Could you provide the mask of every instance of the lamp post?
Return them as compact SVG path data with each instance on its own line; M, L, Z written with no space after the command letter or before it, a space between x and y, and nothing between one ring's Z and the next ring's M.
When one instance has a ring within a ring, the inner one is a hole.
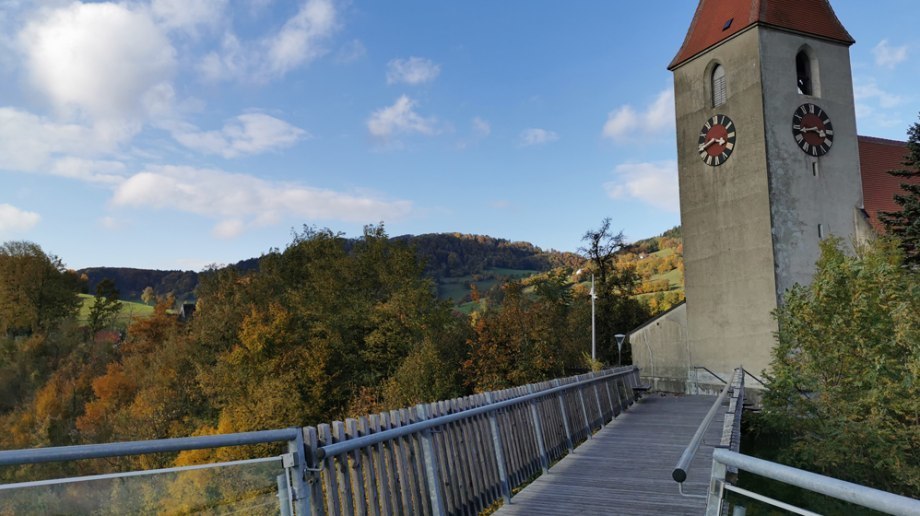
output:
M618 364L616 365L620 366L621 364L621 355L622 345L626 337L626 335L622 334L616 334L615 337L618 347Z
M594 275L592 272L591 277L591 288L590 292L591 300L591 315L592 329L591 352L592 361L596 361L596 337L595 314L595 301L597 297L595 290ZM579 276L584 270L580 269L576 272L576 276Z

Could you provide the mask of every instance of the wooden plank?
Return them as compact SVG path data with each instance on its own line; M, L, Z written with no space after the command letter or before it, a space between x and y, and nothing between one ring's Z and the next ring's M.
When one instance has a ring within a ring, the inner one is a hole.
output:
M372 483L377 502L376 514L380 514L384 516L390 516L395 512L391 504L389 476L394 468L386 462L385 443L378 443L369 450L369 475L373 478ZM360 419L362 426L359 430L366 436L380 432L380 416L372 413L367 419L363 418Z
M445 434L448 441L448 460L451 473L451 481L456 488L455 504L459 513L465 513L467 507L472 504L472 489L471 482L465 474L466 467L462 445L462 439L458 421L447 426ZM439 402L443 414L450 414L456 412L449 399Z
M435 452L437 456L440 483L438 486L446 508L449 514L455 514L457 510L457 498L459 494L456 484L452 477L453 472L452 470L453 466L450 456L450 442L448 438L448 429L444 426L432 430L431 438L435 446ZM444 415L440 401L428 404L428 413L432 418Z
M353 488L350 476L350 460L347 454L337 456L335 471L342 503L342 513L348 516L355 515L355 507L353 493ZM334 421L332 424L333 442L342 442L346 440L345 429L344 423L340 421Z
M328 514L335 516L341 515L341 508L337 478L336 473L336 457L326 457L324 460L324 470L322 473L324 490L326 495ZM321 445L332 444L333 442L332 434L330 425L326 424L319 424L317 428Z
M410 481L409 468L409 455L408 444L403 438L397 438L392 441L393 449L393 453L396 460L398 479L396 486L400 495L400 499L402 507L402 511L397 511L403 514L412 514L418 504L415 499L417 493ZM394 410L389 413L387 423L389 428L397 428L401 426L400 416L398 411Z
M364 467L360 450L354 450L349 456L351 466L349 469L349 476L353 491L355 507L355 511L358 516L367 516L367 500L364 475ZM358 437L358 429L357 420L348 417L345 422L345 432L347 441Z
M468 507L465 512L471 514L478 514L483 509L482 496L485 490L485 485L481 476L477 470L478 452L475 448L475 443L471 433L474 422L471 417L458 422L457 427L458 442L462 465L462 474L468 488ZM462 412L467 409L463 399L455 399L450 402L455 412Z
M361 481L366 485L366 502L368 509L368 513L372 516L380 516L380 507L378 503L378 481L374 459L374 447L370 446L359 450L363 473ZM358 418L356 435L359 437L369 435L370 431L369 426L368 417L363 416Z
M481 451L481 469L483 476L483 480L487 487L486 491L484 491L483 504L487 506L501 497L500 483L496 458L492 444L488 417L484 415L479 415L474 420L476 424L473 428L475 434L476 444L476 448ZM477 408L484 403L484 395L478 394L474 396Z
M420 439L418 435L409 434L405 439L409 444L410 453L409 470L410 481L414 487L414 492L417 493L418 511L414 514L423 514L427 516L431 514L430 495L427 484L425 480L424 465ZM405 425L419 421L416 406L411 409L399 409L402 420Z

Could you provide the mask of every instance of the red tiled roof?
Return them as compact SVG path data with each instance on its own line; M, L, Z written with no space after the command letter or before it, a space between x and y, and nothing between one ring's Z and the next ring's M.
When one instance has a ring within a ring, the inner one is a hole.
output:
M908 181L907 178L896 177L886 173L891 170L905 169L903 163L908 151L906 142L897 141L871 137L859 136L858 141L864 201L864 206L872 225L880 232L884 229L878 218L878 211L897 211L901 208L893 201L893 196L901 190L900 184Z
M699 4L684 43L667 69L672 70L696 55L752 25L759 24L817 36L850 45L855 42L836 16L828 0L700 0ZM730 19L732 24L725 28Z

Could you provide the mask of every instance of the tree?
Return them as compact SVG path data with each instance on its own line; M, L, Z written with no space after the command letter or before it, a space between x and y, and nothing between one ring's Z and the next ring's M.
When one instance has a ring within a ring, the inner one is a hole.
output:
M151 286L146 286L141 295L141 299L144 303L149 305L157 300L154 290Z
M106 278L101 281L97 285L93 303L88 314L88 325L90 329L90 335L95 336L97 332L104 328L113 324L121 309L122 304L119 300L119 292L114 283L110 279Z
M39 331L46 332L63 319L74 315L80 303L77 293L80 289L80 280L76 273L66 270L58 257L44 253L40 246L31 242L15 241L4 243L0 248L0 334L22 335L27 336Z
M766 426L786 437L787 444L779 455L782 461L847 480L913 496L920 491L920 371L920 283L917 272L903 267L904 254L893 240L881 239L866 247L858 247L856 256L847 255L838 239L827 239L821 243L821 254L811 286L796 286L787 293L784 305L775 314L779 324L778 345L773 349L772 376L763 400Z
M902 208L895 212L881 212L879 216L889 234L898 237L901 241L901 247L905 251L907 263L915 267L920 266L920 122L913 125L908 131L908 153L905 157L903 164L905 168L900 170L888 171L892 176L907 178L909 182L901 183L901 189L904 193L895 195L894 200Z
M616 361L618 354L614 338L617 333L625 333L648 319L648 309L634 297L639 279L634 262L617 266L616 255L626 247L625 239L622 232L614 234L611 229L611 218L605 218L598 229L588 230L581 239L587 244L579 250L590 260L592 269L596 276L598 358L610 362ZM623 348L623 363L631 363L631 353L628 345Z

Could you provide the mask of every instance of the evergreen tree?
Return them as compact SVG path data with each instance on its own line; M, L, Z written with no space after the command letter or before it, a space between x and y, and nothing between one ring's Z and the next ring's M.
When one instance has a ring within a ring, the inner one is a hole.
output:
M906 255L906 262L915 267L920 266L920 122L913 125L908 131L908 153L903 163L904 169L888 172L893 176L905 178L909 181L901 184L902 193L896 194L893 199L901 208L898 212L881 212L879 216L889 234L898 237L901 241L901 246Z

